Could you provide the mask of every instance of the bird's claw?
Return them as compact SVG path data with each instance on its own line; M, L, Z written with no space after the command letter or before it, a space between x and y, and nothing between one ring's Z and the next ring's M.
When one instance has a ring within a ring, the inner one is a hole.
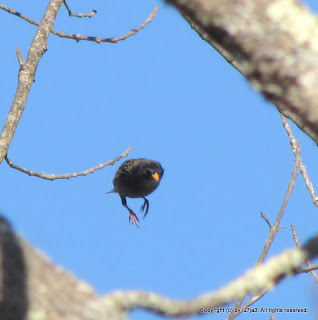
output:
M147 214L149 210L149 201L145 198L144 197L144 202L140 209L141 212L145 211L145 213L143 217L144 219Z
M138 228L139 226L139 220L135 213L131 211L130 210L129 218L129 222L136 225Z

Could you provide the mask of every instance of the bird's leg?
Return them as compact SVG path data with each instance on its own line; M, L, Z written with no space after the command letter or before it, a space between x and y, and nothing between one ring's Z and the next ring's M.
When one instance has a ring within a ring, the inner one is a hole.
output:
M142 198L144 199L144 203L141 207L140 211L143 212L145 209L145 213L143 218L145 218L145 217L147 214L149 210L149 202L146 198Z
M139 220L135 213L127 206L126 199L124 196L120 196L121 198L122 204L129 212L129 222L133 223L134 224L138 227L139 227L138 222L139 224Z

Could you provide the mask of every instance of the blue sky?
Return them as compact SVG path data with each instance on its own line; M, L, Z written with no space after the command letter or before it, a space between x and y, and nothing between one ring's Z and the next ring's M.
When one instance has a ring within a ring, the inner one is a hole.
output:
M47 51L41 60L26 108L8 154L15 163L32 170L58 174L81 171L118 156L129 146L133 148L127 159L143 157L160 161L166 172L160 186L149 198L151 208L146 218L141 220L139 229L128 223L128 214L116 194L105 195L112 187L113 176L121 162L87 176L66 180L48 181L28 176L10 168L3 161L0 170L3 182L0 186L2 198L0 210L32 245L44 251L50 258L93 286L101 295L116 289L132 289L149 290L177 299L193 298L202 293L219 288L255 265L268 234L268 225L259 217L262 210L273 223L286 191L294 161L287 136L275 107L252 89L245 79L191 29L175 9L161 1L96 1L69 3L75 12L87 12L95 8L99 11L92 19L69 18L65 9L61 9L54 28L63 32L105 37L119 36L140 25L156 5L160 9L153 22L135 36L116 44L98 44L91 42L78 42L50 35ZM0 93L1 106L0 121L4 121L16 90L18 66L14 48L20 48L24 58L37 28L0 10L2 48L0 52L2 89ZM284 228L280 230L269 253L271 257L294 245L290 227L294 223L302 243L317 232L317 209L313 204L300 175L282 221ZM310 274L302 274L290 280L283 281L254 306L273 308L308 308L310 312L302 315L302 319L312 319L318 290ZM303 160L314 185L318 191L318 148L312 140L292 125L296 137L301 143ZM23 3L15 0L4 3L39 21L46 5ZM128 204L137 214L142 203L141 199L128 199ZM134 319L153 319L158 317L139 311L131 314ZM279 319L300 319L298 314L281 314ZM318 4L309 0L312 10L318 11ZM252 319L264 319L264 314L254 314ZM214 319L224 319L227 314L220 314Z

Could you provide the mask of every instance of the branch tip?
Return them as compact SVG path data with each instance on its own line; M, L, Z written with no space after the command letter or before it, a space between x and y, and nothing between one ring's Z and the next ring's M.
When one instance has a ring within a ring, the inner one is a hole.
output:
M265 214L266 213L261 212L261 218L265 219L264 220L268 225L271 230L272 226L269 220Z
M16 48L16 53L18 61L19 62L20 68L25 64L25 62L22 56L21 52L19 48Z

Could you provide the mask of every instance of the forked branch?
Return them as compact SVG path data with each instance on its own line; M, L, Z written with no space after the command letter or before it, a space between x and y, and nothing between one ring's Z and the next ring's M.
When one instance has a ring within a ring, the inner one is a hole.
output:
M67 3L66 0L63 1L63 2L69 14L69 16L74 17L82 18L84 17L88 17L90 18L94 16L97 12L97 10L95 9L91 11L93 12L88 13L84 14L86 13L81 13L77 14L73 13L70 7Z
M50 1L29 49L26 61L21 65L22 60L23 62L22 56L18 54L19 64L20 62L20 68L18 76L18 86L8 115L0 136L0 164L7 153L16 129L24 110L28 95L34 80L38 64L47 47L47 40L56 17L63 0L50 0ZM4 6L2 4L0 8Z
M280 228L280 223L290 198L295 185L296 179L298 174L298 170L300 161L300 151L296 141L295 148L295 160L290 180L289 181L286 193L284 198L280 209L276 218L274 225L271 224L265 214L262 211L261 216L269 226L270 228L269 234L267 238L263 249L257 262L257 265L261 265L264 261L275 238ZM243 305L242 304L245 297L240 298L236 303L234 308L230 315L227 319L231 320L239 315L235 310L248 307L258 300L267 293L268 289L266 289L259 293L258 293L250 299Z
M152 12L149 16L145 21L145 22L138 27L130 31L126 34L122 36L109 38L97 37L99 36L93 37L87 36L79 34L71 34L62 32L52 29L50 31L51 33L60 37L65 38L72 39L78 41L90 41L98 43L116 43L124 40L136 34L141 30L148 24L153 20L156 14L159 9L155 7ZM12 9L7 6L0 4L0 9L4 10L9 13L17 16L30 23L34 25L39 26L38 22Z

